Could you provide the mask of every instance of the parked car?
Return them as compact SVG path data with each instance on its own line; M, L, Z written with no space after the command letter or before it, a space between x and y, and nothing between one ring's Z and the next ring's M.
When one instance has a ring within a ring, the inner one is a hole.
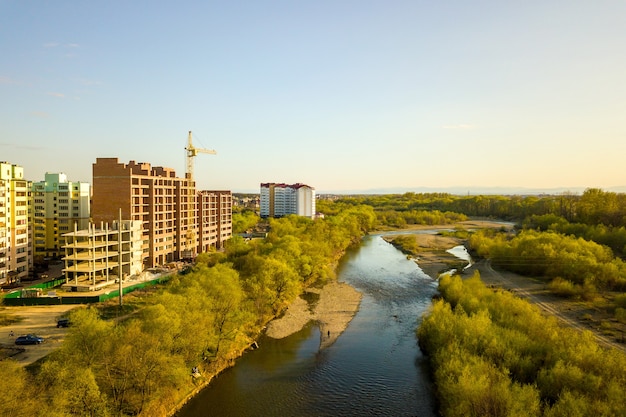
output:
M70 322L69 318L62 318L58 320L57 323L56 327L58 328L63 327L68 327L70 326Z
M44 338L38 336L33 334L30 334L26 335L20 336L16 338L15 343L17 345L23 345L40 344L44 342Z

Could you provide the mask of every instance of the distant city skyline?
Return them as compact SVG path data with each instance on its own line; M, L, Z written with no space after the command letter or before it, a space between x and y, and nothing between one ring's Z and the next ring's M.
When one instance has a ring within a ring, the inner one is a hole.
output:
M214 2L184 1L175 3L36 1L0 1L0 161L23 166L26 180L42 181L46 173L65 173L71 181L92 182L92 164L101 156L172 168L184 178L187 131L193 131L195 146L217 150L217 155L199 154L195 159L195 177L198 189L227 189L236 192L258 192L261 182L305 183L315 188L317 193L398 192L426 190L463 194L481 190L579 192L589 187L624 193L626 182L622 159L626 153L626 86L625 82L626 2L573 0L569 2L432 2L400 0L390 2L349 0L308 2Z

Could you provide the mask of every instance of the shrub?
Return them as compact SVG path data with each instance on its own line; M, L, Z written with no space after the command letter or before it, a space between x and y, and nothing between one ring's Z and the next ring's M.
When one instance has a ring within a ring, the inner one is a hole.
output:
M559 277L557 277L551 281L548 285L548 289L554 294L561 297L570 298L577 296L577 291L574 284L569 281Z
M615 302L616 307L626 309L626 294L619 294L621 295L617 295L614 300Z

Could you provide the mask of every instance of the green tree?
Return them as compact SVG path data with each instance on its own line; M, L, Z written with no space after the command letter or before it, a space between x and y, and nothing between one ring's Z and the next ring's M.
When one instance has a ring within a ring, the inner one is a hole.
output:
M0 400L0 415L4 417L27 417L39 415L45 415L48 409L46 404L42 404L37 401L37 389L30 377L21 365L14 361L9 359L0 361L0 390L3 394L2 402Z
M163 401L176 393L176 387L180 386L190 376L190 370L178 355L171 355L159 334L151 334L142 330L142 324L137 320L131 320L123 326L117 327L113 333L109 335L105 344L106 354L103 360L103 368L97 378L104 392L111 398L114 410L119 413L134 415L140 414L149 406L151 401Z
M79 367L70 362L60 362L56 360L49 360L43 363L37 378L38 386L40 390L38 397L40 402L51 406L46 415L51 417L74 416L105 417L110 415L108 410L106 397L101 393L95 377L91 369Z
M78 365L88 368L99 365L105 353L103 343L112 331L114 324L100 319L97 310L92 307L73 309L69 316L72 324L66 336L60 353Z

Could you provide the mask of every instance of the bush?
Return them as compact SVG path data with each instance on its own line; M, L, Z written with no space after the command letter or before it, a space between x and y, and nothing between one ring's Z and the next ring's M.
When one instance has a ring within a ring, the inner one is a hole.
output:
M614 300L616 307L626 309L626 294L619 294L621 295L617 295Z
M571 282L562 278L558 277L551 281L548 285L548 289L554 294L561 297L570 298L577 296L578 291L576 290L575 285Z

